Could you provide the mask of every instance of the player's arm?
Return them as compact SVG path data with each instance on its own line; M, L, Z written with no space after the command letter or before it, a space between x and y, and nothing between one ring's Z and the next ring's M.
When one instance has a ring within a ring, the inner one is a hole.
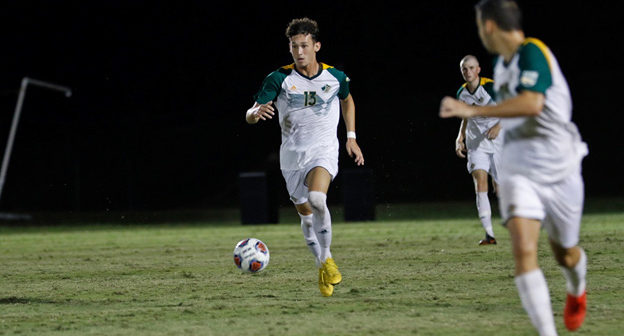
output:
M264 104L260 104L257 102L255 102L253 107L247 110L246 115L246 119L247 123L251 124L255 124L260 120L272 119L275 113L274 107L272 105L272 101L267 102L269 103Z
M500 122L499 122L496 124L488 130L486 135L489 140L493 140L497 138L500 132L501 128Z
M461 158L465 158L466 149L465 142L465 136L467 120L466 119L462 119L459 132L455 142L455 149L457 156Z
M364 158L362 152L357 143L355 135L355 104L350 93L346 98L340 100L341 108L344 121L346 126L347 134L346 150L350 157L354 157L354 159L357 165L364 165Z
M449 97L445 97L441 100L439 115L443 118L455 117L464 118L469 118L477 116L506 118L517 117L538 116L541 112L544 105L545 97L543 93L529 90L524 90L519 94L512 98L505 100L497 105L474 106L468 105L456 99Z

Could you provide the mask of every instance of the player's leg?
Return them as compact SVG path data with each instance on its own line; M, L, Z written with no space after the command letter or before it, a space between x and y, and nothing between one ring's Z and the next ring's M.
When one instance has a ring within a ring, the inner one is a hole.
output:
M305 181L305 172L292 170L283 170L282 172L291 200L295 206L301 220L301 225L302 231L306 244L315 258L317 266L320 266L320 259L321 257L320 246L313 227L313 215L312 210L308 202L308 190L304 183Z
M566 280L566 287L567 291L566 304L564 310L564 323L569 331L576 331L583 323L585 318L587 305L586 290L587 257L583 249L577 246L570 248L565 248L551 240L550 242L555 258L559 264Z
M309 190L309 203L312 209L314 221L314 227L321 249L321 261L329 283L335 285L341 282L342 277L332 257L331 251L332 235L332 229L331 216L326 202L327 196L327 191L331 182L332 178L331 174L323 167L314 167L308 174L306 178L306 183Z
M532 323L541 335L556 335L556 331L546 279L538 265L537 256L537 249L541 223L546 215L540 195L541 186L521 175L510 175L503 176L499 183L499 203L501 215L510 235L515 266L515 281L522 304Z
M566 280L567 297L564 312L564 322L568 330L574 331L582 325L586 314L586 287L587 257L583 249L578 246L582 213L584 188L581 175L574 175L551 187L552 196L547 207L549 215L544 226L549 233L550 243L554 257L560 266Z
M488 172L482 169L476 169L472 171L472 175L475 188L476 200L476 204L479 218L486 233L486 237L478 243L481 245L496 244L495 237L493 231L491 213L492 215L491 207L488 195Z
M557 335L551 307L549 292L546 280L537 262L537 250L539 234L541 225L540 221L536 220L519 217L513 217L507 221L507 228L509 229L515 266L515 281L523 307L529 316L532 323L541 336L548 336Z
M321 261L321 247L317 237L314 225L314 214L309 202L306 203L295 205L301 219L301 225L304 238L308 247L315 257L316 265L319 273L318 278L319 290L323 296L327 297L332 295L334 289L332 284L328 280L323 268L323 264Z
M306 203L295 205L299 216L301 220L301 225L302 231L306 244L315 258L315 262L318 267L322 266L321 265L321 252L320 245L313 226L313 213L311 207L307 201Z

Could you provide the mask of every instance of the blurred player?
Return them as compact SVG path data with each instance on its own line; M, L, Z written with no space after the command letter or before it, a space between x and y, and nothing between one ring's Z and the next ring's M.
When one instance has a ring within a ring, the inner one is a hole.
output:
M541 224L547 231L555 259L560 265L566 280L567 298L564 310L564 322L568 330L577 330L584 321L586 310L586 254L578 245L584 197L584 185L581 173L581 160L587 153L587 147L571 119L572 105L568 86L554 55L545 44L534 38L526 38L521 26L521 11L513 0L482 0L476 7L476 19L480 38L487 50L497 55L494 70L494 88L498 105L471 106L449 97L442 98L439 116L469 118L475 116L487 116L500 117L505 132L501 163L499 195L501 213L510 234L515 262L515 281L523 306L541 336L557 335L553 317L548 287L537 260L537 248Z
M456 154L461 158L467 158L467 169L472 176L475 188L477 209L479 218L485 231L485 238L480 241L479 245L497 244L492 228L491 208L488 196L488 176L492 177L493 188L496 192L496 184L498 180L498 173L500 162L500 151L502 144L502 139L499 135L501 129L499 119L488 117L474 117L472 118L462 119L455 145ZM494 104L493 98L493 80L479 76L481 69L475 56L467 55L460 62L460 69L465 82L457 92L457 99L471 105L483 105Z
M331 254L332 231L331 218L326 202L326 195L331 182L338 172L338 159L339 143L337 137L337 129L341 109L347 132L346 149L357 165L364 165L364 158L356 141L355 124L355 105L349 90L349 78L342 72L328 65L318 62L316 56L321 47L318 37L318 27L316 22L307 18L292 20L287 28L286 33L294 63L280 68L267 76L255 98L255 104L247 111L246 121L251 124L270 119L278 112L282 136L282 143L280 149L280 166L290 197L301 219L301 226L306 243L314 255L319 269L319 288L323 296L332 296L335 285L341 282L342 277Z

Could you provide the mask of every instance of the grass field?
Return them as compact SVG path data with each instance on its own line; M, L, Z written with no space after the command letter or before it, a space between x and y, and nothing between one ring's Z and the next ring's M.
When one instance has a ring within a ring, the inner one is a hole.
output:
M475 244L483 236L479 222L470 216L428 206L428 215L409 219L412 207L406 206L395 213L380 211L377 222L343 223L335 214L333 254L345 278L329 299L320 296L317 286L317 272L291 211L282 217L280 224L244 226L234 221L145 224L113 224L0 226L0 335L230 335L246 333L264 335L536 335L521 305L515 288L508 235L500 225L495 226L499 245L480 247ZM596 211L585 214L580 240L588 255L588 318L576 335L622 335L624 323L624 227L624 211ZM232 251L237 240L252 236L262 239L270 247L271 261L266 270L258 275L242 275L233 264ZM567 335L561 317L565 295L564 279L550 252L544 233L540 246L540 262L549 283L559 335Z

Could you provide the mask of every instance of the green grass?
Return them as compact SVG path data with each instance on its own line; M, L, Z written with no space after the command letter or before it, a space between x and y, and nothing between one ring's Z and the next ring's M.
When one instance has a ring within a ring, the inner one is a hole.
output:
M499 224L494 228L500 245L480 247L475 244L483 233L478 221L470 216L445 216L444 209L429 209L434 215L408 219L410 206L379 211L379 221L366 223L334 223L333 254L345 278L331 298L320 297L317 286L317 272L292 211L285 211L280 224L244 226L231 221L217 223L196 222L147 225L135 224L129 225L107 224L0 227L0 335L231 335L245 333L270 335L536 335L521 305L515 288L508 235ZM592 212L585 214L580 241L588 253L588 318L576 335L621 335L624 312L623 228L624 212ZM234 266L231 255L236 241L251 236L262 239L270 247L271 261L266 270L256 275L241 274ZM544 235L540 242L540 262L549 284L559 335L567 335L561 317L565 292L564 278L553 259Z

